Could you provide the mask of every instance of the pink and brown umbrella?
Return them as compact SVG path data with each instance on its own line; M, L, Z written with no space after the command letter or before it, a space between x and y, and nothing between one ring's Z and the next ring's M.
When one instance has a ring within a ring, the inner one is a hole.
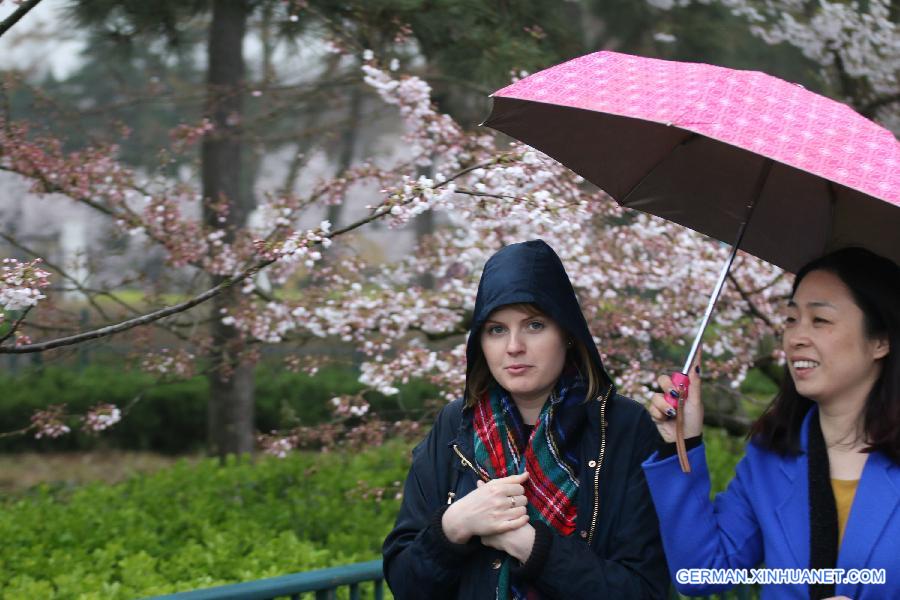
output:
M656 215L734 245L720 276L681 374L675 374L676 385L687 385L686 374L698 350L702 334L738 248L790 271L831 250L847 246L862 246L900 262L900 144L893 134L843 104L762 72L732 70L712 65L659 60L611 52L596 52L534 74L493 93L493 109L485 124L546 153L605 191L622 205ZM683 451L683 439L679 436L681 467L688 468Z

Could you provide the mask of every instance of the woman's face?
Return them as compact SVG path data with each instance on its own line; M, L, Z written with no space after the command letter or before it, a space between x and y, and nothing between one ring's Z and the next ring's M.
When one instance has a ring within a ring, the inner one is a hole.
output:
M498 309L491 314L481 330L481 348L490 371L494 378L512 397L517 403L542 404L550 394L564 367L566 356L566 340L562 329L550 318L542 315L532 316L518 308L507 307Z
M790 373L800 394L819 403L830 403L834 401L863 402L880 374L881 360L889 351L887 340L867 337L863 312L855 302L848 287L833 272L811 271L801 282L788 306L783 342Z

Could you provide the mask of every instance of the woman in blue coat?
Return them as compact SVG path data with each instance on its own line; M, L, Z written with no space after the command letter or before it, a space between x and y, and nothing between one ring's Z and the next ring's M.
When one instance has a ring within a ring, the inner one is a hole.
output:
M728 489L709 502L709 479L701 437L702 413L699 376L692 372L684 419L692 473L682 474L671 446L664 447L645 462L644 469L660 519L669 567L680 591L690 595L707 594L730 586L711 584L697 585L699 573L692 579L680 569L702 568L725 569L814 569L816 578L800 583L763 586L763 598L819 599L839 596L856 600L900 598L900 266L860 248L839 250L814 261L798 272L788 306L783 341L787 370L779 395L752 428L747 450ZM674 412L662 394L655 395L649 409L665 442L674 440ZM858 581L851 569L875 569L874 578L887 577L884 583ZM673 390L668 376L659 378L663 390Z
M669 583L655 514L640 464L656 447L658 436L645 410L638 404L617 394L605 370L560 259L546 243L537 240L504 247L487 262L479 285L467 349L466 396L443 408L427 438L415 448L400 513L383 549L385 577L396 598L530 598L599 598L622 599L665 598Z

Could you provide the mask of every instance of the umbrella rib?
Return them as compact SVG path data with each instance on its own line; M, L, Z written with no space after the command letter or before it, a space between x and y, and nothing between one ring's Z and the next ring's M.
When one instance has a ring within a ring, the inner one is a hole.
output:
M664 162L665 162L675 148L686 145L693 141L702 137L700 134L683 130L690 134L685 138L664 154L662 156L650 170L646 172L642 178L633 186L629 189L620 202L623 206L627 206L628 199L633 192L641 187L642 184L655 173L656 169Z
M714 290L710 297L704 314L681 373L687 375L697 354L704 333L716 303L720 295L730 268L739 249L745 233L762 193L764 187L774 163L772 159L766 157L753 188L745 217L739 229L736 241L732 247L728 260L724 264L722 268Z
M837 202L837 191L835 185L835 183L830 180L826 180L828 184L827 186L829 201L829 211L827 227L826 245L828 245L829 241L833 239L835 219L835 214ZM827 247L823 252L827 250Z

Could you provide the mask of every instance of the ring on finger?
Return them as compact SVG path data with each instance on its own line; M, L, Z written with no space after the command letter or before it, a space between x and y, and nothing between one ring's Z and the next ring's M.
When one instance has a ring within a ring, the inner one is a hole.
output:
M512 508L516 507L516 504L515 499L513 496L509 496L510 503Z

